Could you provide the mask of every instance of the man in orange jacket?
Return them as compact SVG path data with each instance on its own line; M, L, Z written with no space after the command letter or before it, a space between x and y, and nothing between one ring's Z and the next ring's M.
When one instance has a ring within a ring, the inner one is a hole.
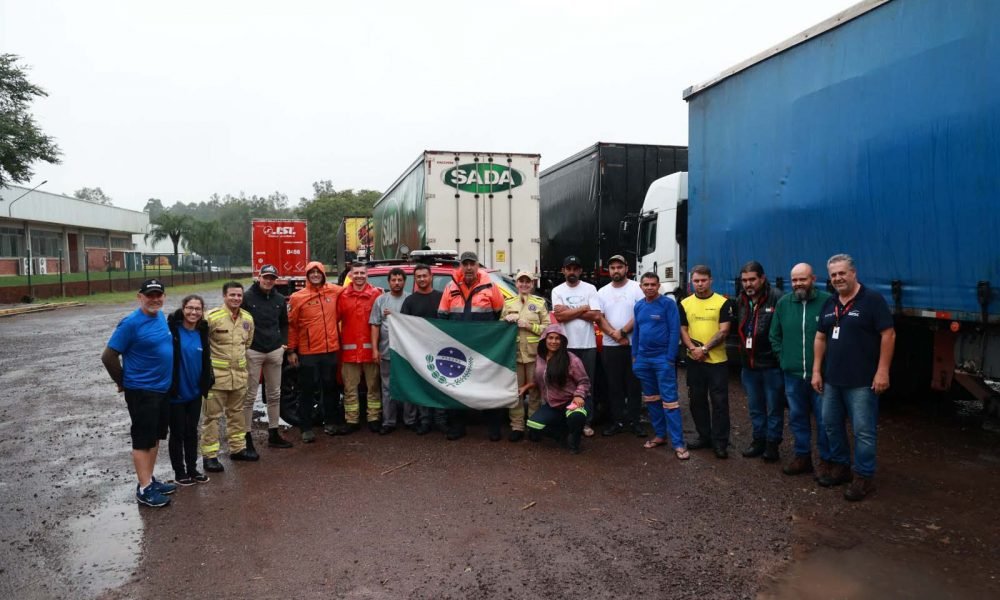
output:
M381 428L381 405L379 367L374 354L369 320L376 298L382 294L381 290L367 283L367 266L363 263L354 263L350 273L350 283L339 297L337 309L340 321L341 351L341 368L344 384L344 405L347 425L351 431L359 429L360 409L358 389L363 375L367 386L367 421L369 429L376 434Z
M451 280L444 289L438 312L439 318L457 321L497 321L505 303L498 287L494 285L487 271L480 267L477 255L468 250L460 255L460 265L454 272ZM501 437L501 423L506 413L506 408L484 410L490 441L499 441ZM453 441L465 436L465 418L462 410L449 410L447 439Z
M340 348L338 329L338 298L344 289L340 286L327 282L324 265L316 260L307 264L307 285L289 297L288 334L288 358L291 365L298 368L298 381L301 393L298 408L299 425L303 444L315 441L313 403L316 393L320 393L326 425L323 430L330 435L347 433L339 407L339 392L336 377L337 353Z

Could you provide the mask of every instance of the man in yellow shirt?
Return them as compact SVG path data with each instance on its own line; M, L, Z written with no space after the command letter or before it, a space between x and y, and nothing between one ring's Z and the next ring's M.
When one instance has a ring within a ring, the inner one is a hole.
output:
M710 268L701 264L691 268L691 283L694 293L680 301L679 306L682 342L687 349L687 380L691 412L698 434L698 440L687 445L689 449L713 448L716 457L722 459L727 458L730 431L726 342L733 318L733 306L731 300L712 291L712 277Z

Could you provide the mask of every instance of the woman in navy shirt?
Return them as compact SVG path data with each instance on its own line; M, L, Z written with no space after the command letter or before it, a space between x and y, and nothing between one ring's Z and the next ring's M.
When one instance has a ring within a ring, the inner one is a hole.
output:
M168 316L168 325L172 335L174 350L173 380L169 395L170 400L169 453L177 484L187 486L210 481L208 476L197 470L198 427L203 399L211 388L214 381L214 374L211 366L208 336L208 325L204 318L204 300L198 295L189 295L182 300L181 308Z

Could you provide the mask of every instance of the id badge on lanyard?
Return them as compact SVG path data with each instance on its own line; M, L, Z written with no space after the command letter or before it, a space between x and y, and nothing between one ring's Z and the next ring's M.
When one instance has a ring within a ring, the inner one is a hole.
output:
M839 322L841 315L839 307L835 307L834 311L835 313L835 325L831 333L831 338L838 341L840 334L840 329ZM854 303L854 299L853 299L844 306L843 314L846 316L849 312Z
M753 338L751 337L747 337L745 343L745 348L749 350L750 349L752 349L753 345Z

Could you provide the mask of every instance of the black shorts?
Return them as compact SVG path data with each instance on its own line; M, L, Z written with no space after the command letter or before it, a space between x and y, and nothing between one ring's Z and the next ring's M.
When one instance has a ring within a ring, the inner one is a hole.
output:
M146 390L135 390L125 389L125 398L131 420L131 436L133 449L144 450L155 448L158 444L158 440L166 439L169 425L169 401L166 393L155 392Z

